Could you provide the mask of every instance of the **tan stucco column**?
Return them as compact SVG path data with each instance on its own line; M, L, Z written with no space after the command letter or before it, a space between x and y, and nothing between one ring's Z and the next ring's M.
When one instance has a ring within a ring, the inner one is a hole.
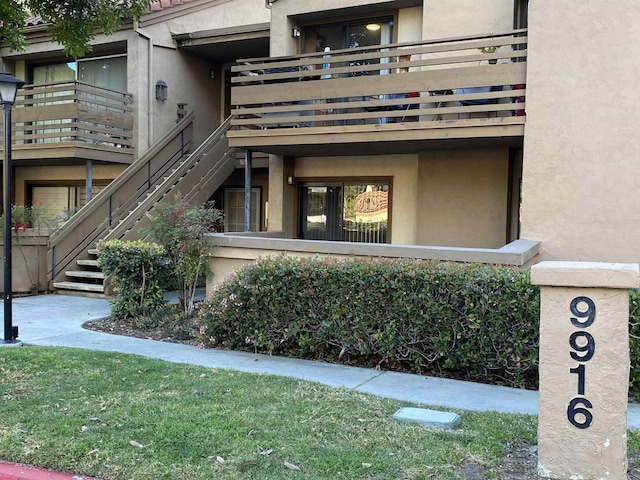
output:
M286 179L290 176L295 179L294 165L295 163L293 158L279 155L269 155L269 184L268 231L284 231L286 236L290 238L294 237L295 227L295 220L294 216L295 208L295 185L288 185Z
M629 362L629 300L628 289L640 286L640 266L636 264L591 263L587 262L542 262L531 269L531 282L541 286L540 351L540 392L538 438L538 474L544 478L594 480L598 479L627 480L627 461L626 451Z

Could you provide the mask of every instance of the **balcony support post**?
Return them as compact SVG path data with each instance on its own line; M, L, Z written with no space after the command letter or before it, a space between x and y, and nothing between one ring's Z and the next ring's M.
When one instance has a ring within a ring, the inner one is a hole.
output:
M248 150L245 150L245 191L244 214L244 229L247 233L251 231L251 207L252 195L251 197L252 189L252 151Z
M92 160L86 160L86 183L85 187L86 191L86 203L89 203L92 199L93 174L92 164Z

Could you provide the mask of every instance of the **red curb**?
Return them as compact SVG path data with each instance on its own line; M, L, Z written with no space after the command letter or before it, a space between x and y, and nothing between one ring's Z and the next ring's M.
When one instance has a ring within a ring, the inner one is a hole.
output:
M0 461L0 480L96 480L85 476L53 471L51 470L26 465Z

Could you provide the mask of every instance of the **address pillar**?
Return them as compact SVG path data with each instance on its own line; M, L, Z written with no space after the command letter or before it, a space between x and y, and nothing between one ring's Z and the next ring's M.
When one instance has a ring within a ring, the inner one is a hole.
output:
M540 388L538 438L538 473L542 478L594 480L627 480L627 417L629 364L629 289L640 287L640 267L636 264L624 264L577 262L542 262L531 268L531 282L541 286L540 337Z

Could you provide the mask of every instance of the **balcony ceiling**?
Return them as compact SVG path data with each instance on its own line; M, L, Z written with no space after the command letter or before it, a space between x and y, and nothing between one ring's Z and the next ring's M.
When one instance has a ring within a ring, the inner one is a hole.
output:
M315 144L267 145L249 149L254 151L286 156L305 157L375 155L382 155L413 154L429 150L460 149L495 148L522 147L523 136L506 136L502 137L480 138L454 138L424 139L412 141L335 143Z
M364 5L327 10L313 12L297 15L292 15L292 18L298 21L312 21L329 20L334 21L340 17L355 16L378 14L383 11L389 11L420 6L423 4L423 0L391 0L383 2L375 2Z
M190 52L198 56L219 64L226 63L234 63L238 58L269 57L270 27L267 23L246 26L211 30L193 32L173 35L179 49Z

